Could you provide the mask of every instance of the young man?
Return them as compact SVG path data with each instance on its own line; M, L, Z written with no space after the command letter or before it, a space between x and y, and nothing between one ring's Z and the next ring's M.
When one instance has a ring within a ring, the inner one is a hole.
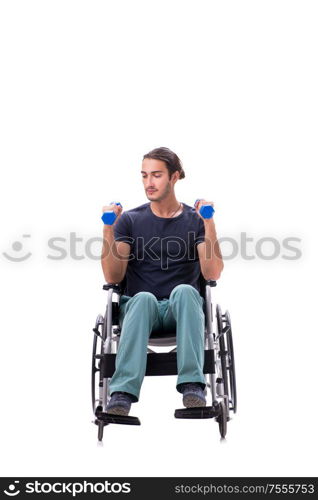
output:
M204 354L204 331L205 321L203 307L204 302L199 292L200 271L206 280L218 280L224 267L217 239L214 218L203 219L199 212L200 206L214 203L199 199L194 208L178 201L175 195L174 188L177 181L185 177L182 165L177 155L167 148L161 147L151 151L143 157L141 174L145 192L149 202L123 213L120 205L103 206L103 211L114 210L117 215L114 225L104 225L103 236L102 269L107 283L120 283L126 275L126 287L120 301L120 321L122 325L120 342L116 358L116 369L110 384L111 398L106 409L108 413L128 415L132 402L138 401L141 385L145 374L148 339L151 331L176 329L178 374L177 389L183 395L183 403L186 407L205 406L205 380L203 372Z

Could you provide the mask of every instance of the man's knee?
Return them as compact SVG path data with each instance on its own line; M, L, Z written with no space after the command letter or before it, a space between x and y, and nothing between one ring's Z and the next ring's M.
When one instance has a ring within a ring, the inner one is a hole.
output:
M144 291L142 291L137 293L132 297L135 298L136 298L144 300L156 300L156 299L155 295L150 292Z
M193 294L195 295L200 293L191 285L187 284L179 284L181 285L177 285L172 291L170 295L170 298L176 295L186 295Z
M180 284L175 287L172 291L169 299L172 306L178 302L183 303L184 300L190 300L191 302L195 301L199 305L201 304L203 300L198 290L191 285L187 284Z
M142 291L134 295L131 300L132 303L136 303L147 304L147 305L151 304L156 305L157 301L156 297L151 293L150 292Z
M156 297L152 293L143 291L134 295L129 301L126 308L125 313L125 318L128 312L137 311L137 318L143 316L146 318L156 318L158 314L158 305Z

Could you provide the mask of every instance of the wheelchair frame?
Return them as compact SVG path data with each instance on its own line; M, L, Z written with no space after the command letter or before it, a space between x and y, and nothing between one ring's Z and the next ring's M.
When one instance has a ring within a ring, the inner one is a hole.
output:
M214 332L212 293L212 288L216 286L216 281L206 280L200 274L200 289L201 295L204 299L205 317L205 358L203 371L206 379L206 387L205 392L210 389L212 405L208 407L198 408L184 408L175 410L175 418L215 418L219 425L219 432L224 439L227 431L227 423L230 419L230 411L237 412L237 395L233 341L230 315L228 311L222 314L220 304L216 304L216 328ZM120 424L141 425L137 417L106 414L106 407L110 398L109 387L110 380L115 370L115 360L118 343L120 339L119 310L120 297L124 289L126 277L120 284L104 284L103 289L107 291L106 307L104 316L98 315L93 329L94 335L92 359L92 377L91 384L92 406L95 419L94 423L98 426L98 441L102 440L104 426L113 423ZM150 336L147 350L147 362L146 375L177 375L176 333L170 334L163 332L161 336ZM154 352L149 346L175 346L170 352Z

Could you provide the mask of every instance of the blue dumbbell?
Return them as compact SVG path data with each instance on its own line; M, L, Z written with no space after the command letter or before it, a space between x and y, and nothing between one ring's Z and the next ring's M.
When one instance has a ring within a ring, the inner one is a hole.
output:
M105 225L113 225L117 217L116 213L112 210L104 212L101 218L103 221ZM113 204L114 203L122 207L121 203L116 202L112 202L109 204Z
M203 218L208 219L212 218L215 211L212 205L204 205L202 206L201 206L199 211L200 213ZM194 206L199 200L200 199L196 199Z

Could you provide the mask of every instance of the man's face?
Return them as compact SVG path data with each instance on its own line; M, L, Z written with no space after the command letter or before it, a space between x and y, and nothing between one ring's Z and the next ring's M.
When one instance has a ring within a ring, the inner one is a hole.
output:
M142 163L142 172L141 170L142 179L147 198L151 201L160 201L166 198L170 194L177 179L179 174L176 171L169 180L169 172L164 162L160 160L145 158Z

